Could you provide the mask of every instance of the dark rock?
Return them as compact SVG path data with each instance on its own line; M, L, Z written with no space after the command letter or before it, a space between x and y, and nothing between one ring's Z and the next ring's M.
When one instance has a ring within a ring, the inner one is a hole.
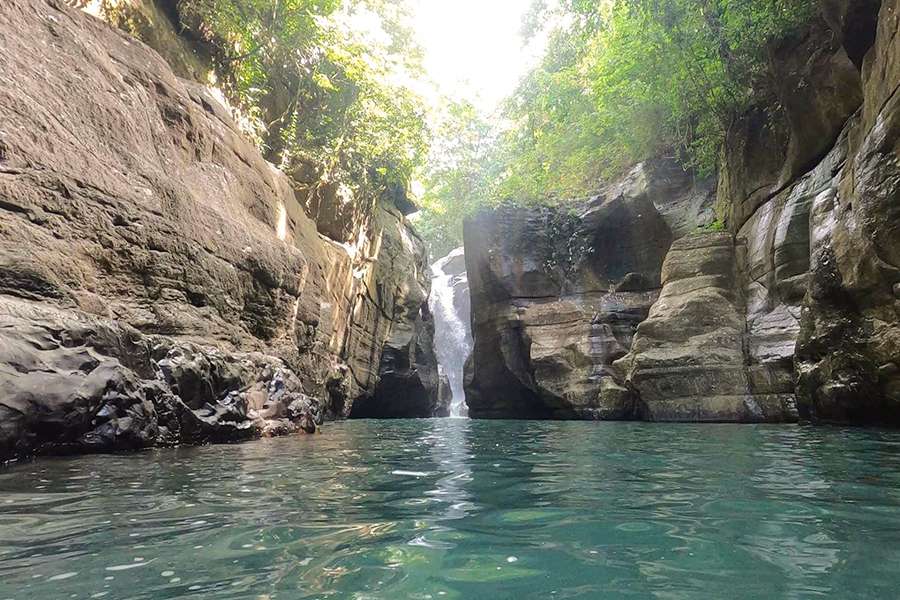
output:
M823 17L831 29L837 36L849 57L858 69L862 68L863 60L875 41L879 10L883 0L822 0L821 7Z
M357 400L351 413L351 418L420 418L449 416L449 398L440 392L449 384L439 373L433 347L434 324L426 304L419 306L419 313L413 327L405 328L397 327L385 346L379 370L379 381L373 398Z
M141 334L121 324L76 311L58 310L40 303L0 298L0 457L7 458L34 453L136 449L159 445L237 440L310 428L309 421L322 422L318 402L303 394L301 383L280 360L256 353L240 354ZM183 385L205 375L210 385L199 388ZM209 373L230 373L231 378L214 377ZM160 346L168 348L158 359Z
M717 214L723 215L732 231L737 231L759 206L777 193L785 154L790 140L790 132L782 112L776 112L773 116L767 109L756 107L743 114L729 131L726 137L720 166L717 193Z
M654 289L659 287L659 285L652 283L643 273L628 273L623 279L623 280L614 287L614 292L628 292L641 291L649 289Z
M643 198L652 203L668 226L674 238L682 237L712 223L715 219L714 209L716 193L716 177L700 179L673 160L657 158L645 161L632 168L628 174L610 187L606 194L627 196L633 198Z
M584 257L577 261L574 267L580 287L590 287L596 289L603 285L616 286L630 276L633 282L636 273L647 283L645 289L659 289L659 268L673 238L670 229L651 201L643 194L628 195L623 194L597 198L591 201L581 213L576 236L581 235L586 241Z

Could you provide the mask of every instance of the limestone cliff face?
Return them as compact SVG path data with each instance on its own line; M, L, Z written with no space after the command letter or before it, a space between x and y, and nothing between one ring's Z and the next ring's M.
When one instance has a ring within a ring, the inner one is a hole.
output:
M861 60L862 105L845 125L831 155L822 162L826 167L843 154L846 158L839 168L832 168L833 177L811 198L810 221L810 275L803 306L796 357L798 405L802 414L814 421L900 423L900 93L900 1L886 0L881 4L872 46Z
M804 33L771 48L770 69L779 86L775 98L745 114L728 134L716 194L716 208L727 224L726 233L691 233L698 211L692 197L645 177L656 210L668 222L670 238L638 219L623 220L608 237L596 238L585 247L591 258L576 265L570 279L577 281L623 264L622 251L642 265L631 278L657 293L630 321L628 337L616 332L612 363L562 349L591 346L592 334L582 324L551 353L556 375L548 380L540 351L549 330L559 340L559 324L539 331L527 317L536 297L554 317L563 313L569 292L528 257L549 232L516 224L530 213L485 215L470 224L468 242L483 258L470 262L476 351L471 386L482 416L510 416L529 411L543 416L693 421L781 421L798 419L850 423L900 423L900 99L900 4L895 0L829 0L822 3L821 16ZM498 263L506 241L479 242L488 233L498 233L491 220L512 224L518 251L533 268ZM600 362L607 376L585 378L580 368ZM552 401L537 400L549 380L567 392L552 394ZM510 390L491 401L493 390ZM508 280L532 284L511 288ZM576 228L590 227L582 218ZM570 393L577 381L581 392Z
M467 375L466 398L472 417L624 419L633 418L636 409L632 398L615 378L611 364L629 351L637 324L644 320L659 293L661 267L675 231L691 230L712 217L713 185L696 181L669 163L658 161L637 166L627 177L587 202L572 208L503 209L479 214L465 225L466 261L470 289L474 348Z
M678 239L669 250L663 264L662 290L647 319L638 326L630 353L615 363L617 374L621 373L636 405L634 417L654 421L718 422L729 421L752 422L780 422L797 420L797 415L791 385L779 387L767 375L751 366L747 358L746 306L736 265L736 247L731 233L698 233Z
M815 421L850 423L900 423L900 369L900 311L896 284L900 279L900 185L898 151L900 112L896 94L900 81L897 1L842 0L823 2L822 20L812 24L805 36L787 40L772 51L771 67L779 86L777 102L782 108L764 129L751 133L747 128L735 130L728 139L719 188L719 205L725 209L739 248L738 266L747 303L747 363L770 380L790 381L801 417Z
M368 210L347 239L330 239L307 213L308 194L262 158L206 87L176 77L167 63L149 47L58 0L8 0L0 9L0 146L0 457L51 448L102 448L237 437L313 426L325 416L349 416L358 403L376 397L385 343L396 349L413 337L422 349L411 361L431 364L427 261L424 247L405 219L408 203L393 193L365 199ZM436 404L437 385L423 380L413 403Z

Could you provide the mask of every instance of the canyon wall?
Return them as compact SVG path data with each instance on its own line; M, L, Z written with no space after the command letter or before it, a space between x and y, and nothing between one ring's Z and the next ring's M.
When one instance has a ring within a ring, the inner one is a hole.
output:
M470 289L474 350L467 371L466 396L471 416L485 418L556 418L625 419L634 417L634 401L616 377L612 365L630 349L637 325L644 320L659 295L662 262L674 236L713 220L714 184L708 181L695 181L670 161L653 161L637 166L628 176L588 201L565 207L505 208L480 213L465 223L466 264Z
M740 118L727 137L715 192L715 211L726 227L699 227L712 221L702 196L659 177L644 177L642 194L603 193L588 204L572 207L571 225L557 230L538 214L561 214L565 209L506 210L480 214L467 223L467 258L472 289L475 347L469 384L474 416L760 422L806 419L820 422L896 424L900 419L900 97L900 7L897 0L836 0L822 3L821 15L804 32L771 47L769 68L778 90ZM630 214L621 220L609 209L597 221L597 206L631 203ZM562 271L558 267L559 246L568 247L572 259ZM629 189L634 172L610 189ZM629 196L650 198L641 206ZM652 172L653 163L635 169Z
M352 196L340 186L306 182L278 171L244 138L226 109L204 85L176 76L168 64L150 47L59 0L7 0L0 5L0 267L0 459L37 451L100 449L240 438L316 427L325 418L363 413L381 417L379 385L408 391L403 411L391 406L383 411L424 417L442 411L428 304L429 273L425 248L405 218L413 208L401 190Z

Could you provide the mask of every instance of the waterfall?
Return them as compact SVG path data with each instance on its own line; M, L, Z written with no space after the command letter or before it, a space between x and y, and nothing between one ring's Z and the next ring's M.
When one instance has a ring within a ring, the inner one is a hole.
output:
M451 417L463 417L467 415L464 388L464 364L472 349L472 343L469 323L469 293L465 267L463 249L458 248L432 265L432 280L431 309L435 319L435 349L439 364L449 379L452 394Z

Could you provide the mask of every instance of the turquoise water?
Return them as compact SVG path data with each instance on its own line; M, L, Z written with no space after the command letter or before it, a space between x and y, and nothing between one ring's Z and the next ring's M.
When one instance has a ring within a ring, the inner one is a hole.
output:
M0 470L0 599L112 598L335 599L661 599L900 598L900 433L804 427L708 426L436 420L387 422L359 421L327 425L324 435L264 440L241 445L161 450L137 454L37 460Z

